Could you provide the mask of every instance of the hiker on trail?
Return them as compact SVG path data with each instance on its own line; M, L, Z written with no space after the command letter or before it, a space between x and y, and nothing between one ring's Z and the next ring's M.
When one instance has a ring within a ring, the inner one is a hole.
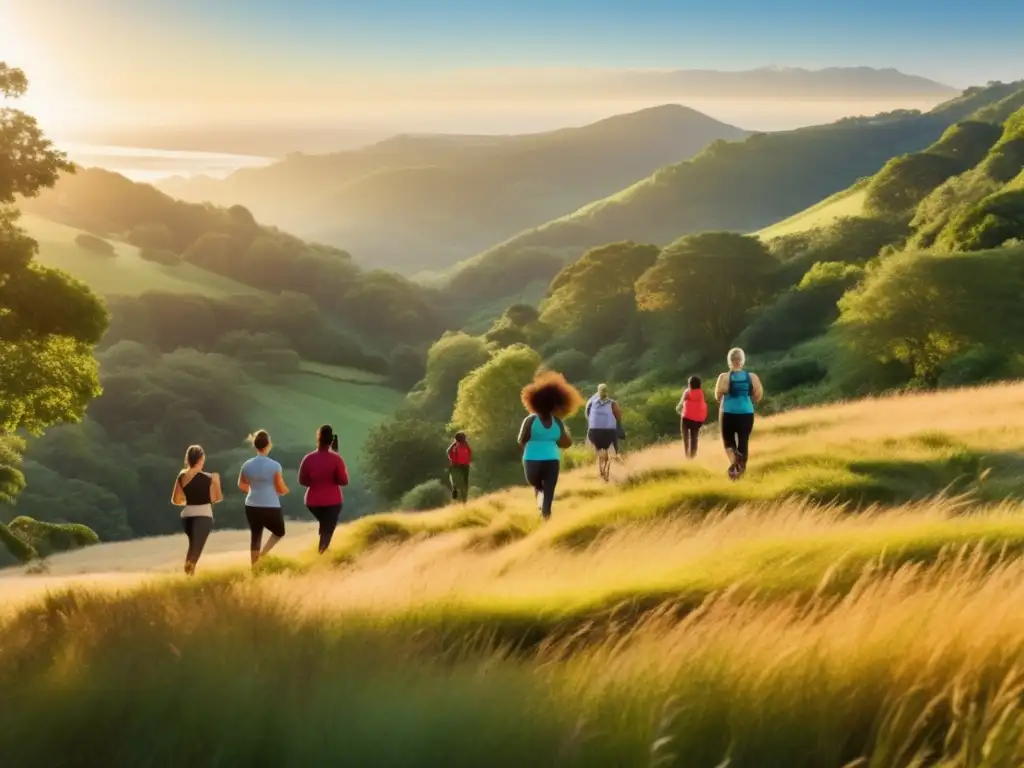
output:
M172 492L172 503L183 508L181 512L182 525L188 540L188 546L183 571L190 576L194 575L195 569L213 527L213 512L212 505L222 501L223 495L219 473L204 473L205 453L201 446L193 445L188 448L185 456L184 469L177 475Z
M285 534L285 525L279 497L289 493L283 477L281 464L268 457L272 446L269 434L264 430L259 430L249 437L257 455L243 463L238 480L238 488L246 493L245 512L251 534L251 562L254 567L259 559L268 554ZM272 534L265 546L261 547L264 528Z
M692 459L696 457L699 433L707 419L707 405L702 388L701 379L697 376L691 376L676 409L681 418L681 430L684 446L684 451L687 458Z
M319 523L319 534L318 553L323 554L329 547L337 526L343 506L343 487L349 485L349 478L345 462L338 452L338 437L331 426L324 424L317 431L317 449L303 457L298 472L298 483L306 489L304 500L306 507Z
M547 373L539 376L522 390L521 399L529 414L521 425L518 440L521 449L526 480L536 493L537 504L544 520L550 520L554 495L560 469L560 449L572 446L572 437L562 420L576 411L584 400L579 392L567 382L561 374Z
M607 385L602 383L598 386L597 391L586 404L585 413L588 424L588 440L593 446L597 456L600 476L607 482L610 477L610 460L608 449L614 446L618 455L617 437L621 418L621 411L616 401L608 397Z
M716 383L716 398L720 404L720 418L721 432L725 449L730 461L729 478L736 480L744 473L749 457L749 438L753 429L755 405L763 398L763 387L757 376L744 370L745 354L741 348L733 348L728 354L729 371L720 375Z
M447 455L449 462L448 476L453 499L461 499L464 504L468 502L469 488L469 475L472 458L472 451L465 432L459 431L448 448Z

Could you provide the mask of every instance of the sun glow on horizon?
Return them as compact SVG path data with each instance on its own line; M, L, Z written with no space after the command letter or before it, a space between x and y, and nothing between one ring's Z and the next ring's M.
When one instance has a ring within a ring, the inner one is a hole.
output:
M54 64L39 45L34 45L20 20L16 8L4 12L5 23L0 29L0 61L25 72L29 85L28 91L23 97L2 102L4 106L21 110L35 117L46 131L61 129L72 124L76 116L73 105L67 101L66 94L61 92Z

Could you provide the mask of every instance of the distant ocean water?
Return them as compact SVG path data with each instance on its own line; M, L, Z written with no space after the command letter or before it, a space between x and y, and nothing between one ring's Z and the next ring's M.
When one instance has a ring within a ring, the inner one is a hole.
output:
M69 142L57 142L57 146L68 154L73 162L86 167L98 167L119 173L135 181L150 182L173 176L186 176L205 175L216 178L222 178L241 168L261 167L274 162L275 158L235 154L99 145Z

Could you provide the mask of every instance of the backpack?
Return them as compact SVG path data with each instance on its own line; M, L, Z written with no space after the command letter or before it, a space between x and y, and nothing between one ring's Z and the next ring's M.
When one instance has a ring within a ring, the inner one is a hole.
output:
M729 398L748 397L752 394L752 382L750 374L746 371L740 372L745 376L746 390L741 392L737 386L740 380L734 379L733 374L729 373L729 387L728 394Z
M587 414L589 427L599 429L613 429L616 425L616 420L614 414L614 409L615 401L611 399L601 400L597 399L591 401Z

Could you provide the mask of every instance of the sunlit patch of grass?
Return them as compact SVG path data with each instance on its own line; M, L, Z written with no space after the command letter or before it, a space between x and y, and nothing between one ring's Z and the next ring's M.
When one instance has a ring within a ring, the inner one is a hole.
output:
M0 617L0 751L14 766L63 765L85 751L98 764L146 766L252 764L665 766L752 768L879 766L941 765L1016 768L1024 761L1024 505L1024 385L843 404L757 420L747 476L730 483L720 447L708 440L696 461L685 462L674 445L631 454L604 485L589 467L563 473L551 522L540 522L530 488L518 487L432 513L379 515L341 526L329 556L267 560L254 577L245 569L164 578L129 590L62 593Z
M662 765L768 767L806 765L840 768L862 757L884 766L910 765L912 756L948 757L950 764L1016 768L1024 756L1017 726L1024 723L1018 662L1024 653L1024 564L997 549L1007 535L1024 544L1024 530L1009 507L964 518L949 504L853 518L810 508L789 511L777 527L766 510L739 512L679 530L698 557L688 562L692 590L670 596L667 579L651 582L643 592L588 599L566 599L558 555L532 564L536 578L556 587L514 600L443 601L372 610L346 604L327 573L163 582L125 597L73 593L54 596L0 624L0 697L7 706L0 744L13 766L63 765L86 744L90 760L113 765L317 764L518 766L531 763L582 766L648 765L653 750ZM625 531L590 554L604 567L618 557L617 577L667 545L665 529ZM983 763L954 761L964 750L999 739L1003 747Z

